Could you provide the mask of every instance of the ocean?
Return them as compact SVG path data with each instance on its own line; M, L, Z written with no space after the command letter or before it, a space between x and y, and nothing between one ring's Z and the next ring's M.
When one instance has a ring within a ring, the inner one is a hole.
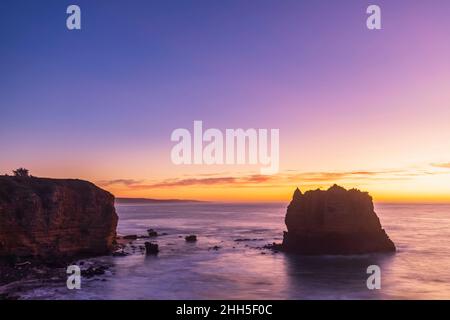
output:
M450 205L438 204L376 204L376 211L384 228L399 250L394 254L374 254L358 256L332 256L306 257L273 252L262 247L267 244L282 241L286 204L175 203L137 204L115 205L119 216L118 235L145 235L147 229L152 228L165 235L155 238L161 252L156 256L145 256L139 248L146 240L136 240L127 250L131 254L122 258L109 256L83 260L85 267L97 262L110 266L105 274L88 279L82 278L81 290L67 290L65 282L58 280L42 282L25 281L20 286L20 297L24 299L450 299ZM368 265L378 265L381 269L381 290L369 290L366 285ZM194 233L198 238L197 243L187 243L183 237Z

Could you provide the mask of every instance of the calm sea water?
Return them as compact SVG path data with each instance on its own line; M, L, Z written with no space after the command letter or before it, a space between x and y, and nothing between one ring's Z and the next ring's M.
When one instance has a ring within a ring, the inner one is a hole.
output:
M156 238L161 250L159 256L145 256L138 249L127 257L104 257L88 260L86 264L102 262L111 266L105 275L82 280L82 289L69 291L62 282L28 283L22 286L22 297L36 299L404 299L450 299L450 205L376 205L376 210L384 227L398 248L398 253L385 255L302 257L276 253L261 249L264 244L282 241L286 204L249 204L185 203L181 204L135 205L118 205L117 209L120 219L118 230L119 234L145 234L149 227L167 235ZM366 286L366 268L372 264L380 265L382 272L382 290L368 290ZM195 233L198 237L197 243L186 243L183 236ZM137 240L134 245L142 245L144 240ZM219 250L212 250L213 246L220 246ZM250 241L235 241L243 238Z

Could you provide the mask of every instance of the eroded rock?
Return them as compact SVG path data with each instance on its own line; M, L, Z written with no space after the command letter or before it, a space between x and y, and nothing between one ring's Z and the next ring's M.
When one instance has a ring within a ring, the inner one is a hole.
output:
M99 188L87 181L68 179L53 179L29 177L20 177L0 176L0 257L14 256L19 257L37 257L47 259L79 255L98 255L112 252L116 234L116 229L118 218L114 206L114 196L108 192Z
M325 191L321 190L308 191L303 195L298 188L294 193L293 198L288 208L285 220L288 231L284 233L282 251L293 252L308 255L331 254L359 254L379 252L392 252L396 250L394 244L383 229L375 212L372 200L369 194L355 189L347 190L339 186L335 185Z
M195 235L188 235L190 236L186 236L185 239L186 242L196 242L197 240L197 236Z
M155 255L159 253L159 248L158 244L149 242L145 242L145 250L147 255Z

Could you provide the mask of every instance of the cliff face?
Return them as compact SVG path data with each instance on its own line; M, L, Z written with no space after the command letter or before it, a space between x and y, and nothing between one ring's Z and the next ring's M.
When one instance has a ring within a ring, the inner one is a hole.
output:
M298 189L294 193L293 199L289 205L285 220L288 231L284 235L282 247L285 251L309 255L322 254L359 254L377 252L388 252L395 251L395 246L384 231L374 210L372 199L369 194L354 189L350 190L335 185L326 191L319 190L309 191L304 194Z
M111 250L116 236L116 228L118 219L114 206L114 196L107 192L86 181L36 178L32 177L14 177L0 176L0 256L18 256L55 257L72 256L82 254L94 255L107 253Z

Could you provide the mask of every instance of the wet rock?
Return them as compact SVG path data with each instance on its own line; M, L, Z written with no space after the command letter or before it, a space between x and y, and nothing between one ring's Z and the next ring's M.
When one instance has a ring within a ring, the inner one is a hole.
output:
M149 237L157 237L158 235L158 233L153 229L148 229L147 232Z
M128 253L127 253L123 250L118 250L120 251L116 251L112 253L112 256L115 257L123 257L128 255Z
M145 250L147 255L155 255L159 253L159 248L158 244L153 243L149 242L145 242Z
M276 251L282 250L282 244L278 244L274 242L272 244L268 244L263 246L263 249L266 249Z
M89 267L88 269L82 270L81 271L81 275L87 278L92 278L92 277L105 274L105 272L108 268L104 266L99 266L101 267Z
M304 194L298 189L294 192L293 200L289 204L285 220L288 231L284 233L283 243L281 247L283 251L292 252L307 255L335 254L342 255L361 254L379 252L392 252L396 250L394 244L389 238L382 226L374 210L372 199L369 194L355 189L347 190L339 186L335 185L325 191L321 190L309 191Z
M123 236L123 239L128 240L137 240L138 238L138 236L136 235L127 235Z
M217 251L223 247L219 246L215 245L217 246L211 247L208 249L211 250Z
M196 242L197 240L197 236L195 235L188 235L190 236L186 236L185 239L186 242Z

